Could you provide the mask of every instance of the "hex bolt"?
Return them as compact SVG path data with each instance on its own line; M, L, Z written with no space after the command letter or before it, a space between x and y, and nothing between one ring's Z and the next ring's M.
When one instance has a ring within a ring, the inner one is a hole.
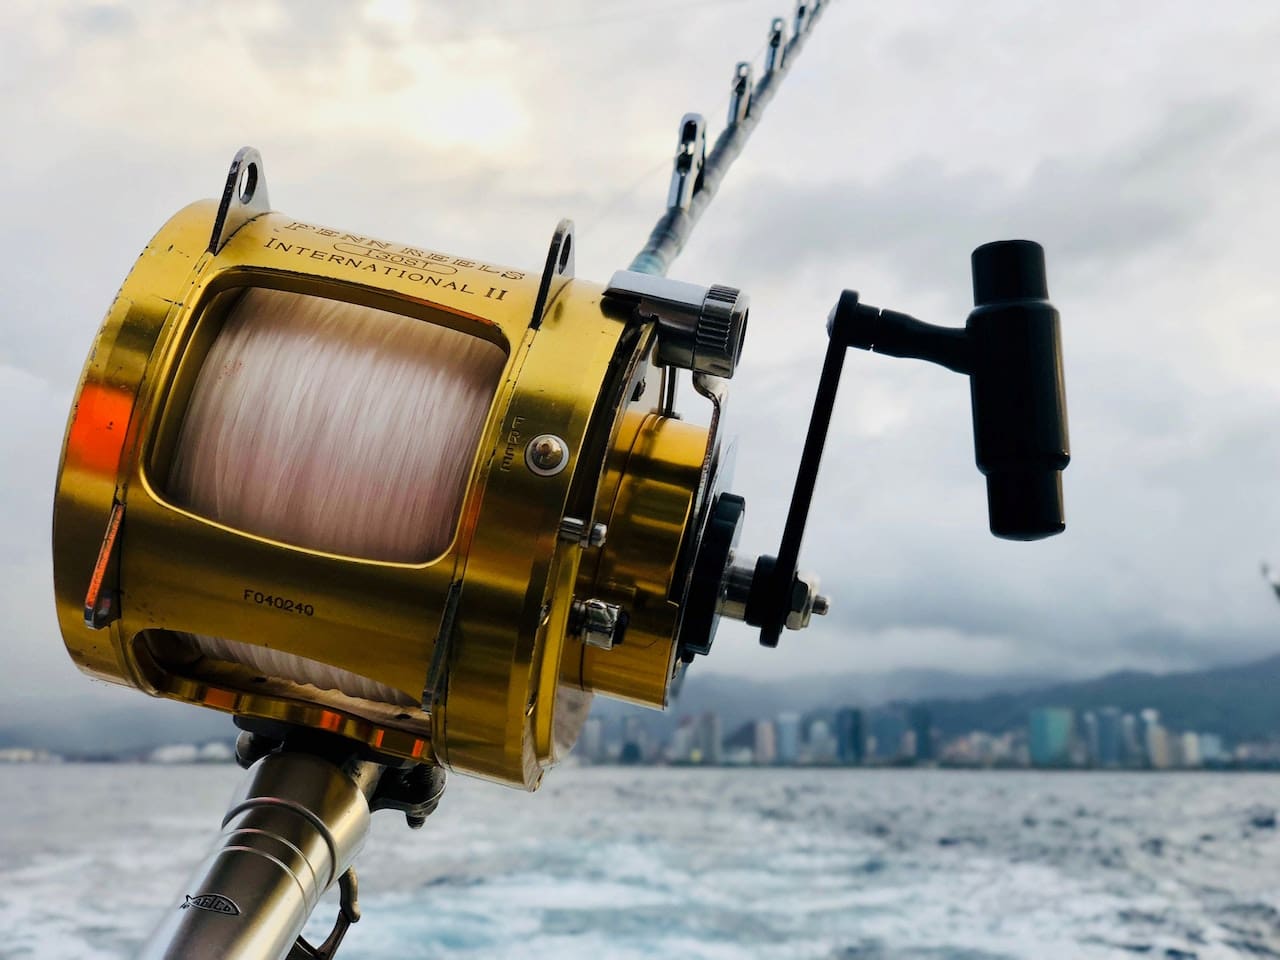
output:
M788 630L800 630L809 626L811 615L817 612L819 601L826 601L818 592L818 578L812 574L798 573L793 581L789 611L784 624Z
M604 650L609 650L622 643L629 620L628 614L617 605L592 598L584 600L574 600L571 607L570 626L585 644Z

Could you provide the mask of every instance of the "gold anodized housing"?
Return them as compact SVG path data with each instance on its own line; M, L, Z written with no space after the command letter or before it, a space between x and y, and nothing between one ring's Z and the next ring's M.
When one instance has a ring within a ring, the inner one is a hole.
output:
M572 278L571 232L562 224L542 275L305 223L268 210L260 156L241 151L222 202L200 201L175 214L143 251L112 305L89 354L69 418L54 505L53 556L57 613L68 652L82 671L157 696L345 735L391 757L434 763L528 789L572 746L595 691L662 708L676 667L683 563L706 492L706 470L717 449L716 431L661 415L654 324L608 306L601 286ZM176 504L165 492L174 443L196 377L231 303L252 286L373 307L485 339L506 357L472 461L454 538L440 555L412 563L380 561L303 548L219 523ZM321 663L398 690L412 705L367 700L191 652L184 634L213 636ZM573 629L574 601L588 596L619 605L631 618L623 642L609 650L583 644ZM568 465L554 473L532 469L525 455L530 439L550 435L563 443ZM564 535L565 518L609 527L603 546Z

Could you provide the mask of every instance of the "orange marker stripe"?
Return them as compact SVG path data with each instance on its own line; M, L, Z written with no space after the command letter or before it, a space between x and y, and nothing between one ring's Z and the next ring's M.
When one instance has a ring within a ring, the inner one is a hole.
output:
M82 389L68 433L66 455L70 466L113 475L117 472L135 397L132 393L101 384L86 383Z
M91 577L85 601L85 623L96 630L105 624L96 623L96 618L103 580L113 553L123 514L123 504L114 502L102 543Z

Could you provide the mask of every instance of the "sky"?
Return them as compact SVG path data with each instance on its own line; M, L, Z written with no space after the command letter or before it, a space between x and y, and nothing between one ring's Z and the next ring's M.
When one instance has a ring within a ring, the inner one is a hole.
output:
M802 558L832 597L832 615L766 651L744 625L724 624L702 670L760 676L916 667L1074 677L1120 668L1181 669L1264 656L1280 648L1280 607L1257 573L1260 559L1280 560L1280 216L1280 6L1269 2L914 2L887 4L834 0L671 276L741 286L752 298L751 329L731 393L729 427L739 436L735 488L749 502L743 550L775 553L821 362L826 313L845 287L872 303L958 327L971 307L968 253L982 242L1025 236L1045 245L1051 298L1061 312L1073 461L1065 476L1067 533L1037 544L998 542L987 533L983 479L974 466L966 381L941 368L857 352L848 359ZM114 697L78 674L64 652L54 617L48 533L63 426L82 364L115 290L151 234L186 202L218 194L232 153L246 143L262 150L273 207L301 219L536 271L558 218L576 221L577 276L603 281L629 261L662 209L679 117L698 109L719 132L735 62L760 54L771 16L791 12L781 0L687 2L415 3L398 0L227 3L11 1L0 6L1 272L5 336L0 339L0 607L7 613L0 704Z

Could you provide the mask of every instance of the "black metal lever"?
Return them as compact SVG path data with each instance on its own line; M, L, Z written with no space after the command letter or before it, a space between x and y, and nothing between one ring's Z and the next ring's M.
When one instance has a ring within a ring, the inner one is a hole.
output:
M1004 539L1035 540L1064 531L1061 477L1069 458L1058 312L1048 301L1043 249L1032 241L1016 240L985 244L971 254L975 305L963 329L934 326L904 314L860 304L857 292L845 290L828 318L829 343L778 557L760 557L747 609L747 622L761 627L761 644L776 647L795 587L798 556L847 347L856 347L894 356L924 359L970 376L976 462L987 479L990 530Z

